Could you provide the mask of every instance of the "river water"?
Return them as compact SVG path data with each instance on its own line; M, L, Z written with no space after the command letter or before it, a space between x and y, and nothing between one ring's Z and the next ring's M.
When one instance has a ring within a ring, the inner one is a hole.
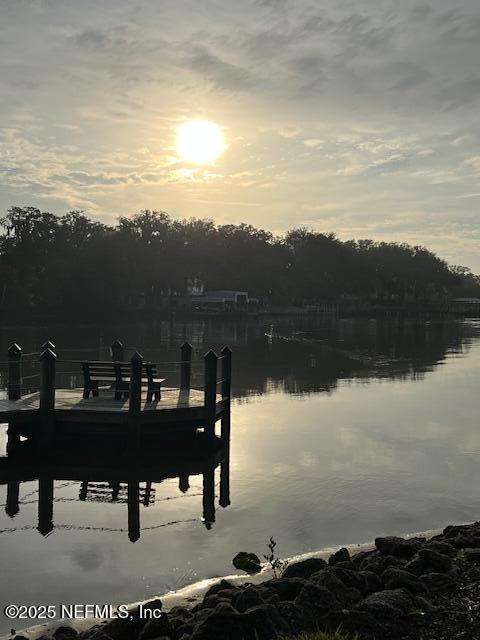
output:
M477 320L432 321L313 318L243 320L197 319L120 324L3 326L0 330L0 347L3 353L14 340L27 352L35 351L48 338L58 347L60 377L67 384L79 382L78 359L108 357L108 345L117 337L125 342L127 356L137 349L147 358L163 363L179 360L179 346L186 338L194 345L194 384L201 379L201 357L208 348L230 345L233 351L233 393L229 465L230 505L219 506L220 466L215 470L215 521L208 527L202 518L202 475L190 475L188 490L180 491L178 477L151 483L149 504L140 504L141 537L133 544L129 538L125 486L87 477L81 481L54 478L53 529L47 535L38 522L38 481L25 479L20 485L18 514L7 508L7 485L0 477L0 553L2 560L0 585L3 604L121 603L146 598L208 577L232 573L231 559L240 549L264 554L269 536L276 538L279 556L287 556L332 546L372 540L376 535L399 534L438 528L448 523L470 521L480 517L480 324ZM179 370L170 364L167 381L175 386ZM0 452L5 455L6 425L0 427ZM1 618L1 630L9 630L13 623ZM160 454L157 480L162 477L162 459Z

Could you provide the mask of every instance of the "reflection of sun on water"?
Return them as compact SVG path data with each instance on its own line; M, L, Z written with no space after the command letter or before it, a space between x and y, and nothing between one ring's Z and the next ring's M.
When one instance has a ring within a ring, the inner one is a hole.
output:
M186 161L200 164L211 163L225 150L225 145L222 132L219 126L213 122L197 120L188 122L180 127L177 140L177 149L182 159Z

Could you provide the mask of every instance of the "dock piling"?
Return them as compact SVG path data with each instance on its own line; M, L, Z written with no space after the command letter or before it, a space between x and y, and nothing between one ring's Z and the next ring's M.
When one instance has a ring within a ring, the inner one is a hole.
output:
M124 362L124 350L123 343L116 339L111 345L110 350L111 360L118 362Z
M206 415L206 430L213 438L215 430L216 395L217 379L217 355L214 350L209 350L204 357L204 403Z
M143 359L141 355L137 352L135 352L131 359L130 389L129 396L129 412L136 414L140 412L141 408L142 373Z
M40 354L40 414L54 410L55 404L55 368L57 356L49 347Z
M143 357L136 351L131 359L130 387L129 394L129 408L130 442L131 446L137 448L140 444L140 421L141 405L142 379Z
M221 351L222 356L221 363L221 372L222 384L221 382L222 399L226 399L230 398L231 392L231 375L232 353L231 349L226 345Z
M182 390L186 390L190 389L191 377L191 367L192 349L192 345L187 341L181 346L181 366L180 383L180 387Z
M54 426L55 394L55 378L56 362L57 356L49 347L40 354L40 384L39 405L41 446L46 452L53 437Z
M46 536L52 532L54 527L53 522L54 483L53 478L40 476L38 482L38 524L37 529L41 535Z
M55 353L56 351L56 347L54 343L50 341L47 341L41 345L40 353L48 349Z
M8 400L18 400L21 398L22 376L22 350L17 343L13 343L9 348L7 353L9 364L8 389Z
M213 465L209 465L206 469L203 470L203 490L202 494L203 518L204 524L208 531L211 529L212 525L215 521L215 468Z
M130 542L135 543L140 537L140 511L139 488L139 480L129 480L128 483L127 509L128 515L128 535Z

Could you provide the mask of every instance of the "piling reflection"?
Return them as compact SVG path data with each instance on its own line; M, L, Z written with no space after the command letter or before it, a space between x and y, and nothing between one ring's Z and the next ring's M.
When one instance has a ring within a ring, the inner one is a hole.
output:
M21 511L20 489L23 482L37 482L37 531L43 536L49 535L54 529L55 481L78 483L78 501L126 505L128 538L132 542L138 541L142 530L141 521L142 511L155 503L157 485L165 480L178 478L178 497L190 491L190 482L193 477L202 477L202 512L199 516L207 530L214 524L217 505L225 509L230 504L229 441L229 419L225 418L222 424L222 436L211 439L201 432L167 442L153 440L145 442L134 452L116 451L112 443L98 441L86 448L76 443L57 443L51 452L40 457L34 447L27 441L10 446L8 454L0 459L0 484L6 484L7 490L5 513L11 518L15 518ZM220 479L218 496L215 495L215 477L218 468ZM62 524L62 529L69 528Z

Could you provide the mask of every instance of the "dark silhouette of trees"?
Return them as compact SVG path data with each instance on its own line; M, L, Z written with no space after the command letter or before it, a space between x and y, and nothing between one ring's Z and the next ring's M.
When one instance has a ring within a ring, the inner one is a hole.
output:
M14 313L40 312L45 313L116 313L141 309L157 310L181 306L186 296L188 281L201 280L207 289L226 289L245 290L265 304L300 305L351 298L382 305L421 305L441 302L454 292L458 295L480 295L479 279L463 267L452 267L425 248L401 243L374 242L370 240L341 241L332 233L319 233L303 228L293 229L282 237L275 237L270 232L245 224L216 226L213 221L200 219L176 220L163 211L144 210L131 217L120 217L116 226L110 227L91 220L81 211L72 211L60 217L33 207L11 207L0 221L4 233L0 237L0 309Z

